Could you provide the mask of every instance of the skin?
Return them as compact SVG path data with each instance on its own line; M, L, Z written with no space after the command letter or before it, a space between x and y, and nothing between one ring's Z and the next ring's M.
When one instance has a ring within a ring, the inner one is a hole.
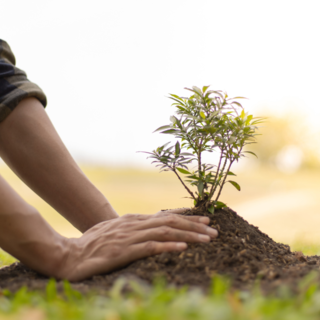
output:
M120 217L105 197L88 179L77 165L64 145L39 101L34 98L28 98L21 101L11 114L0 125L0 156L15 173L35 192L83 233L82 237L69 239L61 236L43 219L37 210L25 202L8 184L0 175L0 247L14 256L26 265L43 274L57 278L78 281L97 274L109 272L138 259L164 252L186 250L188 242L207 242L218 235L217 231L207 226L209 222L209 218L194 216L189 217L178 215L187 209L171 210L150 215L130 214Z

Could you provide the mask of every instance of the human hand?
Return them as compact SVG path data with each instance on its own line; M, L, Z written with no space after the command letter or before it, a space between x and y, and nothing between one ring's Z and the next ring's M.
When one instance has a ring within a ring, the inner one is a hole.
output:
M209 242L211 238L218 237L218 232L214 229L208 227L209 221L209 217L193 216L184 216L178 215L187 209L177 209L159 212L153 215L128 214L121 217L102 222L94 226L77 239L69 239L68 246L68 255L65 261L61 262L61 267L56 277L66 279L72 281L79 281L97 274L106 273L126 265L136 260L149 256L171 251L181 251L187 249L187 242Z

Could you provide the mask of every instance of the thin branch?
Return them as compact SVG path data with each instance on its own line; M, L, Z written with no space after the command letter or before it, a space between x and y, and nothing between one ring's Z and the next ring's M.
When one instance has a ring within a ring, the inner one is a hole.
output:
M200 140L198 155L198 166L199 178L201 178L201 154L202 150L201 149L203 140L202 139Z
M195 146L193 145L192 140L189 136L187 130L181 132L185 133L185 137L188 142L194 151L196 150Z
M223 148L221 152L221 156L218 169L217 170L215 180L217 182L218 176L223 175L223 173L225 169L227 162L228 159L226 155L226 157L223 166L221 170L221 174L220 174L219 169L220 169L221 161L223 157L223 152L225 149L226 145L224 142L223 147ZM212 195L210 192L210 198L213 197L213 196L216 191L218 187L218 183L214 183L216 184L213 186L212 187ZM228 135L228 139L230 138L229 135L230 132L228 132L227 135Z
M219 180L221 179L220 177L224 176L223 175L223 173L227 164L228 158L225 158L225 160L221 170L220 171L219 175ZM217 189L218 187L218 184L216 184L213 192L214 194Z
M192 197L195 201L196 200L195 196L193 194L185 184L182 180L179 175L176 171L177 170L173 169L172 170L177 176L180 181L185 188Z
M222 189L225 183L226 177L227 179L227 174L226 174L223 180L223 182L220 187L218 194L215 200L216 201L218 200L222 191ZM232 164L234 161L233 159L231 162L230 160L230 163L228 167L227 171L228 173L230 169Z
M235 156L231 161L230 159L230 163L228 167L227 172L224 178L223 182L220 187L219 192L215 201L217 201L220 196L222 189L225 183L226 177L227 179L227 174L229 171L232 165L235 160ZM243 148L243 144L242 144L237 154L238 158L239 156L240 155Z
M216 183L218 175L222 161L223 155L223 151L222 149L220 157L219 162L216 173L214 180ZM210 200L213 195L216 188L216 184L213 184L210 191L209 196L209 198Z

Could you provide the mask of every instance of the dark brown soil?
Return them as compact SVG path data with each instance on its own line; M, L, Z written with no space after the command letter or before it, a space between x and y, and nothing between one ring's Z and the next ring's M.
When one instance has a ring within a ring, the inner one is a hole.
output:
M199 287L205 290L210 286L212 275L221 274L231 277L233 288L246 289L251 289L256 279L260 280L262 289L266 292L274 291L280 285L285 284L293 290L297 289L297 283L307 274L313 270L319 271L320 261L320 256L305 256L300 252L291 252L290 247L283 244L277 243L257 228L246 221L229 208L225 208L216 212L212 215L195 208L185 214L207 215L211 220L210 225L219 230L219 237L208 243L190 244L187 250L181 253L165 253L155 256L139 260L122 269L106 275L96 276L88 280L73 284L74 288L83 292L87 292L92 289L102 292L108 290L119 276L131 277L143 283L150 283L157 277L165 278L168 284L179 286L186 285ZM16 263L10 266L0 269L0 289L6 288L13 292L25 284L30 289L36 290L45 288L48 279L31 270L19 263Z

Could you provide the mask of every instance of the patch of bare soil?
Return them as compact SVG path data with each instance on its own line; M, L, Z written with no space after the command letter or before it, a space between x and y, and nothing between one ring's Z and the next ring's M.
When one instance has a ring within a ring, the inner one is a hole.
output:
M271 292L283 284L289 286L295 292L298 282L307 274L313 270L319 271L320 261L320 256L305 256L300 252L291 252L290 247L274 241L256 227L250 224L229 208L225 208L217 211L212 215L198 208L194 208L185 214L205 215L209 217L211 221L210 225L219 231L219 237L209 243L189 244L188 249L180 253L165 253L136 261L126 267L109 274L96 276L83 282L73 283L73 288L85 293L93 289L102 293L109 289L117 278L123 276L136 279L144 283L150 283L157 277L165 278L168 284L179 286L186 285L199 287L205 290L210 286L212 275L217 274L222 274L230 277L234 288L241 289L251 289L256 279L260 279L262 291ZM16 263L10 266L0 269L0 289L6 288L13 292L25 285L32 290L44 290L48 279L24 266L20 263Z

